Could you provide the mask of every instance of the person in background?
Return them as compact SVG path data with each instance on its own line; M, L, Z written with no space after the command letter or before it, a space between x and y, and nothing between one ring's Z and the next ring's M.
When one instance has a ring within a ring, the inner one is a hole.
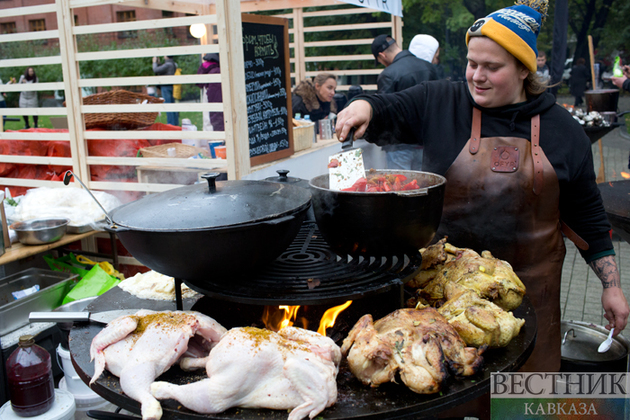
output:
M174 75L178 66L170 56L164 56L164 63L160 65L157 57L153 57L152 69L156 75ZM161 95L164 99L164 103L174 103L173 90L173 84L159 86L161 90ZM167 112L167 123L175 126L179 125L179 112Z
M19 99L19 108L34 108L38 107L38 96L37 91L21 91ZM38 79L36 75L35 71L33 67L28 67L25 71L20 77L18 83L38 83ZM25 129L30 129L29 120L29 116L23 116L25 123ZM33 127L36 128L38 127L38 116L33 114Z
M421 59L429 62L435 65L438 61L439 53L439 42L433 36L426 34L419 34L414 36L414 37L410 43L408 50L417 57Z
M5 108L7 107L5 98L7 93L3 92L0 95L0 108ZM0 111L0 115L1 113L3 118L3 123L5 122L6 118L6 117L3 112ZM0 85L4 83L2 81L0 78ZM12 83L10 81L6 83L8 84Z
M550 79L549 69L546 63L547 57L545 51L539 49L537 59L537 69L536 73L541 77L541 80L547 81L551 80Z
M400 48L392 37L385 35L378 35L372 43L372 52L378 63L385 65L385 69L377 78L378 94L399 92L425 81L437 80L437 71L430 61L416 56L409 50L405 51ZM423 149L421 145L413 144L388 144L381 146L386 153L388 169L415 170L422 170L423 154ZM423 55L432 61L439 46L436 39L428 35L416 35L420 37L413 47L417 50L423 49Z
M588 81L590 80L590 73L585 64L586 63L585 58L581 57L576 60L576 65L572 67L569 82L570 91L571 95L575 97L574 107L582 106L584 93L586 90Z
M448 236L448 243L480 252L487 249L495 257L509 262L525 286L538 320L535 349L521 370L528 372L558 372L561 364L561 328L560 283L566 250L563 233L577 245L582 256L602 283L601 303L608 330L614 327L614 334L619 334L626 326L630 310L622 289L607 217L595 178L591 143L581 126L547 91L548 85L537 77L536 42L547 8L547 1L535 0L529 3L504 8L476 21L466 32L467 58L466 83L443 80L425 82L398 93L359 96L338 114L336 131L342 142L354 126L356 136L378 145L393 141L425 145L425 170L445 176L446 184L441 222L435 240Z
M336 113L337 109L334 97L336 91L337 83L336 76L331 73L320 73L311 81L307 79L299 83L294 89L292 93L292 112L294 117L299 113L303 119L308 114L311 121L315 122L315 128L318 128L317 120L318 121L329 117L330 113Z
M204 55L202 63L197 70L197 74L220 74L220 65L219 54L215 53L208 53ZM220 83L206 83L204 84L197 84L198 87L206 90L207 103L222 103L222 91ZM214 132L215 131L224 131L224 117L223 112L210 112L210 121Z
M626 65L625 64L622 68L623 72L623 76L619 77L612 77L611 80L614 85L620 89L626 90L626 91L630 92L630 66Z
M412 40L409 46L409 51L419 58L429 62L435 67L437 80L445 78L444 71L439 58L441 50L439 46L439 42L433 36L425 34L417 34Z

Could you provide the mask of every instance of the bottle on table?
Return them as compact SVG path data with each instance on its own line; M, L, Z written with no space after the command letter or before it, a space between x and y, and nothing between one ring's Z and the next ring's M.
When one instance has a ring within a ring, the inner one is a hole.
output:
M9 395L14 413L21 417L33 417L47 412L53 404L55 398L51 359L50 355L47 350L35 344L34 335L24 335L19 338L18 347L9 357L6 362L6 369L9 387Z

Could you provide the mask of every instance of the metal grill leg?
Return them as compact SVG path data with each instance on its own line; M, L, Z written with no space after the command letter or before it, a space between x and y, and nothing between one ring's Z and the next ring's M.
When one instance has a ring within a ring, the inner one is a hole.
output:
M176 304L176 309L182 312L183 308L182 292L181 290L182 280L178 278L175 278L175 284Z

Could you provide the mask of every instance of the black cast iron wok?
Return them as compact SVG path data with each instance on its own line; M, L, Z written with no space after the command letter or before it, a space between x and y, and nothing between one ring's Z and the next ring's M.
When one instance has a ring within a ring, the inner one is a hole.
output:
M372 170L368 175L389 174L404 174L410 181L415 178L422 189L400 192L376 192L370 193L329 190L329 175L323 175L313 178L310 182L313 198L313 208L318 226L325 239L334 251L342 255L386 256L390 255L413 254L430 243L435 234L441 219L446 179L439 175L426 172L399 170Z
M115 232L124 246L138 261L157 272L184 280L189 284L202 286L204 281L211 277L215 280L222 275L228 280L234 276L251 272L274 260L290 245L300 228L310 204L310 191L284 183L261 181L234 181L216 182L217 173L203 175L209 185L197 184L173 189L157 194L151 194L113 210L110 214L113 224L108 230Z

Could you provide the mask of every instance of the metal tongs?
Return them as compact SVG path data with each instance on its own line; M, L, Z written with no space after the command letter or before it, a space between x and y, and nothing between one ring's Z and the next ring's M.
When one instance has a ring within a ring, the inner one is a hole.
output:
M80 184L89 194L103 211L107 220L110 225L113 225L113 222L108 213L105 209L92 193L80 179L71 170L67 170L64 175L63 181L64 185L68 185L73 176Z

